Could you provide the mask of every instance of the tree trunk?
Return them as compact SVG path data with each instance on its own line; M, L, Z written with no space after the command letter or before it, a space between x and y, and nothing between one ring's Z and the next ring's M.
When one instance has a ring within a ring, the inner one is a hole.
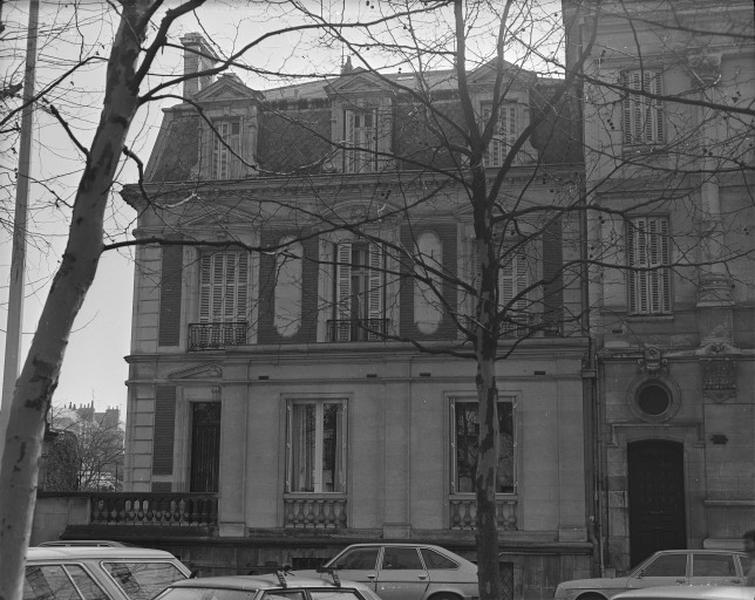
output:
M0 600L19 600L22 596L24 557L30 536L36 495L38 470L46 417L58 379L64 354L73 323L94 277L103 245L103 216L128 130L138 105L138 85L135 79L135 68L148 19L144 18L153 0L137 0L122 3L121 22L114 41L107 69L106 92L101 116L75 199L67 246L49 292L28 354L14 389L0 474Z

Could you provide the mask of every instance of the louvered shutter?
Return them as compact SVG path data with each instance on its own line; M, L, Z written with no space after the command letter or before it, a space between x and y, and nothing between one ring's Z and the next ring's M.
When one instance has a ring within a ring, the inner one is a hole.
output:
M662 288L660 295L660 310L663 312L671 312L671 287L670 283L671 273L670 265L671 265L670 247L669 224L668 219L663 218L659 220L661 254L659 258L663 267L660 271L660 284Z
M344 120L344 136L345 144L347 147L344 151L344 171L348 173L355 172L355 151L353 147L355 144L355 114L353 110L344 110L343 116Z
M632 220L629 225L627 259L629 269L628 280L629 312L637 314L657 314L671 312L670 287L670 261L669 230L668 220L664 217L640 217Z
M383 331L382 326L384 314L385 273L384 264L384 250L382 244L370 243L368 249L368 261L369 265L368 286L368 317L370 320L368 327L371 330ZM382 337L376 333L368 332L368 340L380 339Z
M504 307L508 306L507 317L512 321L521 325L526 322L528 303L526 295L520 297L512 303L513 299L525 291L529 284L529 274L526 254L523 249L518 249L513 253L506 256L506 261L501 265L499 273L499 306ZM521 334L517 325L504 325L503 334Z
M335 329L335 341L350 341L351 335L351 304L352 300L351 271L352 246L351 242L341 242L336 245L336 291L335 295L336 303L336 317L337 321Z

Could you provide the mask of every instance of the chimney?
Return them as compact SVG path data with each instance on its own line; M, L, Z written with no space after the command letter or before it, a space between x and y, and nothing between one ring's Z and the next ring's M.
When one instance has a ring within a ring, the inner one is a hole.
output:
M184 76L188 76L211 68L220 60L201 34L195 32L184 35L180 40L184 48ZM199 77L191 77L184 80L183 89L183 97L186 98L192 97L212 83L213 79L213 75L206 75Z

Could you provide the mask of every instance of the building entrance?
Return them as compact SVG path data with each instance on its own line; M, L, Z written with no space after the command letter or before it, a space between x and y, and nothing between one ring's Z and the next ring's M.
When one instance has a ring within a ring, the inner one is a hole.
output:
M664 440L644 440L628 443L628 485L630 544L630 559L633 567L655 551L686 547L686 530L683 443Z

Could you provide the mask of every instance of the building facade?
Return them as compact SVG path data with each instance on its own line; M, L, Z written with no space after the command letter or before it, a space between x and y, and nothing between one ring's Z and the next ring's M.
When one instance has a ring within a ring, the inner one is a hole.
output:
M568 24L569 59L573 65L582 51L588 51L583 89L586 186L592 207L587 248L601 259L590 278L591 328L597 351L594 364L598 376L597 433L599 452L596 511L605 565L622 571L657 549L680 547L741 547L741 534L755 523L755 270L753 263L753 118L751 109L755 91L755 52L752 5L747 2L604 2L563 2Z
M464 188L455 178L454 128L461 115L453 72L423 73L431 109L416 100L417 80L405 75L383 76L347 68L339 78L260 92L247 88L237 76L191 80L184 92L187 101L167 109L142 185L127 186L122 194L138 212L132 346L129 358L126 488L135 492L216 492L219 518L208 566L238 568L270 560L301 567L316 564L348 543L381 539L434 541L474 558L475 499L472 486L477 445L476 364L464 347L476 271L471 212ZM518 597L548 597L557 583L576 572L589 573L592 549L588 520L590 435L585 422L583 364L589 348L582 323L584 286L566 267L580 258L580 218L568 214L552 219L521 219L522 243L503 252L500 301L510 307L497 365L500 437L497 501L502 567L509 593ZM516 136L537 116L536 131L522 147L505 180L507 199L534 208L574 200L581 172L577 109L565 102L557 116L548 103L562 92L563 83L511 68L506 72L507 92L497 132L484 157L492 179ZM489 115L495 72L485 65L469 76L476 112ZM198 35L184 37L187 73L213 57Z

